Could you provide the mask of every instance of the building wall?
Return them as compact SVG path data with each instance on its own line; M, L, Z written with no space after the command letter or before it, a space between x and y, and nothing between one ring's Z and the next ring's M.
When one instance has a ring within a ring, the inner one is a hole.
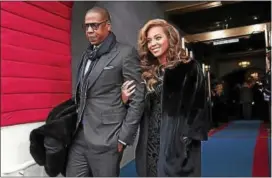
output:
M33 2L18 1L16 2L1 1L1 14L0 28L1 34L1 75L0 79L1 83L1 161L1 175L17 172L35 163L30 154L29 149L29 135L32 130L42 125L50 110L59 103L71 97L71 53L70 48L71 6L72 2Z

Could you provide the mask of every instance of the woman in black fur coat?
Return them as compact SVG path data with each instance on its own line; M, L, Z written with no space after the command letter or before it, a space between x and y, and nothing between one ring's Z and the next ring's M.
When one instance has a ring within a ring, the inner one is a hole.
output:
M174 177L201 176L201 141L207 139L207 134L209 125L209 121L206 116L207 106L206 88L204 76L201 68L198 62L187 57L181 45L180 35L176 29L164 20L158 19L148 21L141 30L139 35L138 44L140 58L143 71L142 76L146 85L145 109L143 119L141 120L139 138L136 151L136 168L139 177L165 177L169 176ZM123 96L129 97L133 92L133 88L128 85L132 83L127 82L123 86ZM126 101L126 97L122 98Z

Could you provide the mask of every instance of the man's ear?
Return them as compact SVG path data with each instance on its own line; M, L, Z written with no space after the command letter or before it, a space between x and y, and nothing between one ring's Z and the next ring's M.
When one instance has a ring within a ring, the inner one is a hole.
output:
M107 22L107 25L108 31L111 31L111 22Z

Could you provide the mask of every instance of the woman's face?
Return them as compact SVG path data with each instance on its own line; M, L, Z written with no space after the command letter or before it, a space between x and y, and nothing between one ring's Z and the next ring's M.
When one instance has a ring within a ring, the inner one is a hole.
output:
M154 27L150 28L148 32L147 33L147 45L148 49L155 57L159 58L166 55L169 47L169 41L167 36L164 31L162 27L158 26L159 27Z

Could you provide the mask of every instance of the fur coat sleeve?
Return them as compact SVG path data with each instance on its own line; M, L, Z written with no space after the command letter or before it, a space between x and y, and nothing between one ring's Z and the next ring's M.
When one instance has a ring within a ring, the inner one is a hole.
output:
M44 167L46 172L50 177L54 177L61 173L65 176L66 159L68 148L72 141L72 137L75 131L75 129L77 118L76 106L73 99L69 99L55 107L49 114L44 125L31 131L30 136L30 152L33 158L37 164Z
M189 63L185 63L180 64L173 69L167 70L165 74L163 94L163 114L169 116L173 119L179 119L180 121L178 125L182 127L180 134L180 136L187 137L196 140L206 140L209 126L209 121L207 113L208 109L207 104L207 87L205 78L201 67L199 63L193 59Z

